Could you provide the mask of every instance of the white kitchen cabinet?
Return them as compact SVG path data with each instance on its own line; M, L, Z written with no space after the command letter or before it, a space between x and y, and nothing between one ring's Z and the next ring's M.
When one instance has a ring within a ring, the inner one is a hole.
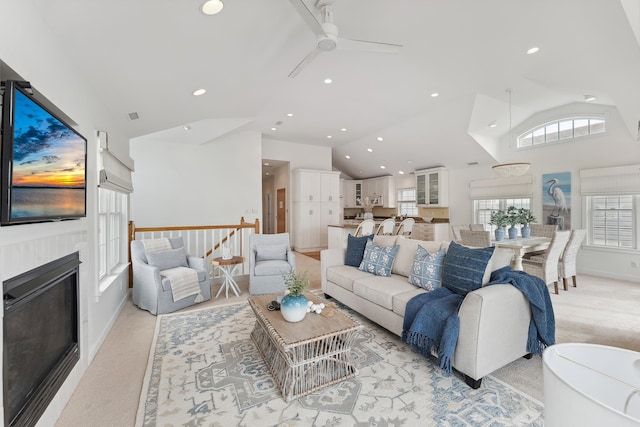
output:
M339 172L327 171L305 170L300 169L292 173L293 200L292 205L292 219L291 232L292 244L295 250L306 250L327 247L328 241L328 224L340 224L341 211L340 200L340 183Z
M396 207L396 193L394 176L386 176L382 177L374 178L363 180L363 197L369 197L369 199L375 203L375 206L392 207Z
M448 207L448 171L443 168L435 168L431 169L420 170L415 172L416 178L416 194L418 206L441 207Z
M361 203L357 201L362 197L362 181L356 180L343 180L343 207L348 208L352 208L361 207Z

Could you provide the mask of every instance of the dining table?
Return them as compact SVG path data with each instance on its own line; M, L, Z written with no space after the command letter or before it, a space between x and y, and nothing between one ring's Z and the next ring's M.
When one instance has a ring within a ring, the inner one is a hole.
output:
M523 238L519 237L514 239L494 240L492 241L492 245L496 247L512 249L515 253L513 265L513 270L523 270L522 260L525 254L532 252L542 251L547 249L551 241L551 238L545 237L539 237L534 237Z

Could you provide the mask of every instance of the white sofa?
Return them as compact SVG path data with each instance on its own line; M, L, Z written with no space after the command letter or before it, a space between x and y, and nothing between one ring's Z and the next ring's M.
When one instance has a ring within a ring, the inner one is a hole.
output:
M527 341L531 312L528 300L520 291L511 285L496 284L478 289L467 294L459 310L460 331L452 363L453 368L463 374L468 385L476 389L480 386L482 377L523 356L530 357L527 351ZM375 236L374 243L379 246L400 245L389 277L377 276L345 264L345 248L328 249L321 252L321 283L324 294L334 298L395 334L401 337L406 304L411 298L426 291L408 282L408 277L419 244L432 253L449 246L449 242L422 241L393 236ZM509 264L513 254L512 250L496 250L490 262L492 271Z

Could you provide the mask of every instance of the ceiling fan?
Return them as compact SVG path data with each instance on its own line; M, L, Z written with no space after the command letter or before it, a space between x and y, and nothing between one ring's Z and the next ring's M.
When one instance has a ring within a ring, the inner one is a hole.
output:
M345 50L355 50L379 53L399 53L401 45L379 42L341 38L338 37L338 28L333 22L333 14L332 5L335 0L316 0L315 7L321 14L321 22L316 18L316 14L309 9L303 0L289 0L314 33L317 39L316 48L309 53L290 73L289 77L294 78L312 61L322 52L328 52L336 49Z

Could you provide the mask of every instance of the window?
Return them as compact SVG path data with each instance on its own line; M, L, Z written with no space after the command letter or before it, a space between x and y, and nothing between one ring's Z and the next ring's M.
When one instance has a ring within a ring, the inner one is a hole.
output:
M605 132L606 128L606 120L602 117L576 117L572 118L566 118L543 124L525 132L517 137L517 148L537 146L546 143L576 138Z
M601 196L586 196L589 226L588 227L588 244L595 246L602 246L615 248L634 249L638 248L636 238L638 219L638 210L640 195L606 195Z
M397 200L398 210L398 215L414 216L418 216L418 210L416 200L416 188L405 188L398 190Z
M517 208L523 208L530 209L531 202L531 198L510 198L506 199L494 199L474 200L474 223L485 225L485 230L489 230L493 231L496 229L495 225L490 224L491 213L495 211L502 210L506 211L509 206L513 206Z
M99 188L98 226L99 230L98 244L99 248L99 279L101 280L108 276L116 273L116 269L126 262L126 251L123 246L126 245L127 213L127 194L122 193L102 188Z

